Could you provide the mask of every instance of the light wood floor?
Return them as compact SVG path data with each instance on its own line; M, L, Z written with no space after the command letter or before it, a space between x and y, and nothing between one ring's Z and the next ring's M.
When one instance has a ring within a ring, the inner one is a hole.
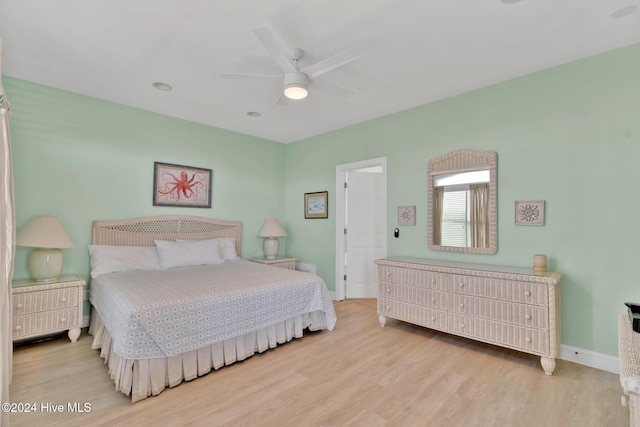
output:
M575 426L612 427L629 425L628 410L620 405L621 388L617 375L560 360L553 376L544 375L536 357L428 330L392 320L383 329L379 326L374 304L361 301L335 302L338 322L334 331L315 333L163 392L158 396L133 404L123 394L116 392L98 352L90 349L91 339L84 330L79 342L72 344L65 337L38 344L17 346L14 355L14 379L10 389L12 402L52 403L65 405L65 413L12 414L12 426L76 425L195 426L293 426L297 427L394 426ZM91 413L66 413L67 402L91 403Z

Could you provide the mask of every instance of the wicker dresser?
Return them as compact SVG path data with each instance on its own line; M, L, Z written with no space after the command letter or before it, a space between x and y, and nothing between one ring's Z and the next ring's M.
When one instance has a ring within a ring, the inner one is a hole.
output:
M55 282L42 283L29 280L21 280L12 282L13 326L13 340L19 340L53 333L68 330L68 337L73 343L79 338L83 317L83 288L85 281L78 276L59 277Z
M619 325L618 352L620 368L620 379L624 393L622 401L623 405L628 406L630 414L630 427L640 427L640 333L633 331L629 317L626 314L619 317Z
M562 274L558 272L535 274L529 269L449 262L416 258L397 258L377 260L379 279L378 311L380 324L384 326L389 317L442 331L540 356L542 366L546 374L551 375L555 369L560 343L560 282Z

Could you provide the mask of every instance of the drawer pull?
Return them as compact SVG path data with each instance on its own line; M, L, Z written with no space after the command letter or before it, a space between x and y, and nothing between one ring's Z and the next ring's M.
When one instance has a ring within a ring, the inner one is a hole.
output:
M391 293L391 291L388 287L387 289L387 293Z
M16 306L16 308L22 308L23 306L23 304L22 303L18 303Z
M389 271L388 270L386 274L388 278L389 277L391 276L391 272Z
M430 320L431 318L431 321L435 321L436 319L436 317L435 316L431 316Z
M62 299L61 297L61 302L63 302L63 303L67 301L67 300L64 296Z
M461 289L464 288L464 284L465 283L461 282L460 281L459 286Z
M459 306L459 308L462 308L460 309L464 308L464 303L460 303Z
M15 326L15 330L18 331L22 330L21 329L21 327L22 326L19 325Z
M460 323L460 328L463 329L465 328L465 324L464 323Z
M390 306L387 305L386 308L386 310L390 310Z
M531 343L532 339L530 337L526 337L525 340L526 343Z
M525 314L525 318L526 320L530 320L531 319L531 315L529 314Z
M431 281L431 283L436 283L436 279L434 278L432 278Z
M524 292L524 295L528 297L531 296L531 292L527 290Z
M62 323L64 323L66 320L66 318L61 318L60 321Z
M436 298L431 298L431 302L434 303L436 302Z

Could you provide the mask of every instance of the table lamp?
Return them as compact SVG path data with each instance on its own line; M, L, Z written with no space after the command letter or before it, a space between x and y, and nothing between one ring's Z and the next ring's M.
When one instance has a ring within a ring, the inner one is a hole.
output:
M49 216L37 216L16 233L16 246L31 247L36 248L30 253L28 264L32 279L38 282L48 282L55 281L61 274L63 267L63 248L72 248L73 244L57 218Z
M277 257L279 249L279 241L277 237L287 236L286 232L275 218L268 218L265 222L262 228L258 234L258 237L265 237L263 248L264 254L266 259L274 259Z

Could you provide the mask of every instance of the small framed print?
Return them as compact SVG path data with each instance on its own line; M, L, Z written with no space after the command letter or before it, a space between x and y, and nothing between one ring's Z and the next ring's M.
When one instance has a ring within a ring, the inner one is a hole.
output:
M544 201L541 200L537 201L515 201L515 225L521 225L540 226L544 225Z
M398 225L416 226L416 216L415 218L416 206L398 206Z
M305 219L324 219L328 218L328 191L321 191L323 192L305 193L304 195L304 199Z

